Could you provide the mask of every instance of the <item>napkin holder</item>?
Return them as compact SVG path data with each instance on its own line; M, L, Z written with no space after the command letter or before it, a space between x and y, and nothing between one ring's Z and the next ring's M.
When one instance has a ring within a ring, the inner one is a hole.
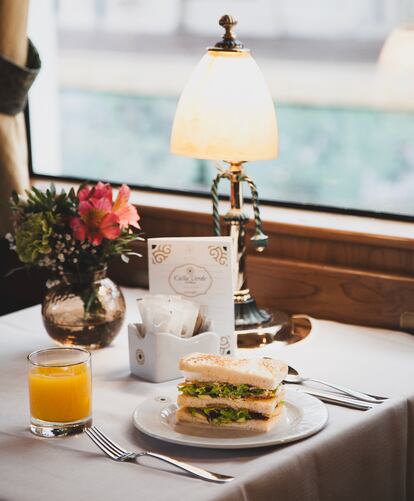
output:
M157 383L177 379L182 377L181 373L178 368L179 359L184 356L193 352L219 354L220 350L220 342L219 337L215 332L209 331L201 333L189 338L181 338L175 335L165 332L143 335L141 331L141 324L137 323L130 323L128 327L130 367L131 373L143 379Z

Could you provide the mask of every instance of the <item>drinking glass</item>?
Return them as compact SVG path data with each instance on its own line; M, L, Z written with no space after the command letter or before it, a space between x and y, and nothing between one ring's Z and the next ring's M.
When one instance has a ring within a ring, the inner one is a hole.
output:
M87 350L80 348L69 348L63 347L35 351L28 355L28 360L30 364L28 376L31 421L30 430L36 435L44 437L64 436L79 433L92 424L92 395L91 356Z

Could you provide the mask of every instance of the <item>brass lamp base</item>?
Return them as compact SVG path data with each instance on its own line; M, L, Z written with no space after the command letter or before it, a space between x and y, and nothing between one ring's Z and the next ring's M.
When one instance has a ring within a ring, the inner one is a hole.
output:
M290 317L285 313L277 310L273 311L265 310L261 309L260 311L270 316L270 320L265 323L247 326L240 328L236 327L235 333L237 336L237 344L238 348L259 348L271 344L275 346L279 345L280 347L296 343L306 338L309 334L311 330L311 323L307 317L297 316Z
M257 326L267 323L272 320L272 315L264 309L259 309L256 304L256 302L251 295L249 289L244 289L246 290L236 292L234 295L235 311L235 327L236 331L245 329L251 326Z
M255 300L251 295L248 289L236 292L234 296L235 304L235 334L237 335L238 347L256 347L273 342L280 331L289 322L289 317L285 314L281 312L271 312L265 309L258 308Z
M258 307L255 300L251 295L249 289L236 292L234 296L235 304L235 333L237 337L237 342L238 348L255 348L264 346L273 343L279 344L281 346L292 344L302 340L310 333L311 328L309 320L305 317L290 317L285 313L281 311L264 309Z

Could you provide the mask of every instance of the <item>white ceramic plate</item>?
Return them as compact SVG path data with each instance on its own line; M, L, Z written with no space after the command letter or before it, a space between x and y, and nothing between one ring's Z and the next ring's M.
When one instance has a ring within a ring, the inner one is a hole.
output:
M279 420L271 431L264 433L259 433L226 429L189 424L177 424L175 418L177 391L175 390L144 401L136 408L133 414L134 425L142 432L152 437L168 442L190 446L208 448L231 449L261 447L287 443L308 437L318 432L326 425L328 418L327 406L314 397L301 392L285 389L285 405Z

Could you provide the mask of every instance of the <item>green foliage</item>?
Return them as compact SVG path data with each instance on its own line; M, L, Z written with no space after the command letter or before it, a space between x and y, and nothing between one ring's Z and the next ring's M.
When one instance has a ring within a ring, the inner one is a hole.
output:
M64 216L62 215L70 216L76 214L77 202L77 197L73 188L67 193L63 190L58 194L53 183L50 187L43 192L35 187L33 187L29 190L25 190L26 198L21 197L14 191L11 196L10 207L14 212L27 214L30 213L40 213L47 212L55 215Z
M234 385L226 383L212 382L198 382L196 383L184 383L179 386L179 391L186 395L198 397L205 395L214 398L220 397L223 398L237 398L260 397L264 397L269 398L274 396L277 390L267 390L246 384Z
M47 254L51 252L50 242L50 238L53 232L53 223L56 219L54 215L48 211L44 213L34 213L28 216L17 229L15 237L16 245L16 251L20 260L24 263L36 263L41 255Z
M263 418L261 414L252 412L246 409L236 409L228 407L211 407L199 408L189 407L188 410L194 417L198 414L202 415L206 417L208 421L214 424L220 424L234 422L242 423L248 420L255 419L261 419Z

